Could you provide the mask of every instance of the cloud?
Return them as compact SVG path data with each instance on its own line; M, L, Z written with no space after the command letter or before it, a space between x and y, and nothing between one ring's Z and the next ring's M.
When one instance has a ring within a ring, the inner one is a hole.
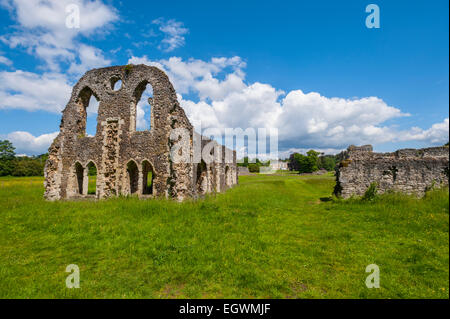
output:
M214 58L209 61L190 59L185 61L178 57L154 61L144 57L131 57L127 63L153 65L166 72L178 93L178 98L188 117L197 130L211 128L277 128L279 133L280 150L318 148L328 153L346 148L349 144L379 144L389 142L422 141L432 145L439 145L448 140L448 119L427 129L413 128L402 130L386 125L387 121L411 115L387 104L380 98L375 96L349 99L337 97L327 97L315 92L304 92L300 90L293 90L286 93L268 84L256 82L248 84L245 80L245 74L243 70L247 65L240 57L226 58ZM195 95L198 100L192 100Z
M333 98L325 97L316 92L306 93L300 90L295 90L288 93L281 103L282 107L276 122L282 140L294 142L300 139L304 145L326 148L342 148L349 144L382 143L392 139L392 129L382 124L388 120L410 115L402 112L397 108L388 105L381 99L377 97L367 97L355 99Z
M164 37L160 44L158 48L165 52L170 52L176 49L176 48L184 46L185 42L185 38L184 35L190 31L184 27L183 23L172 19L166 21L162 18L159 18L155 20L154 19L153 24L159 25L159 30L164 33Z
M69 63L73 61L82 48L76 38L80 36L89 36L102 30L113 22L119 18L114 9L104 4L98 0L93 1L83 0L49 0L45 1L37 0L2 0L0 4L11 12L18 24L15 32L0 37L0 40L8 45L12 49L22 47L26 49L27 53L35 55L46 62L46 67L53 71L59 71L59 63L64 62ZM68 28L66 25L66 20L70 14L66 9L68 5L76 5L79 11L80 23L80 28Z
M418 127L414 127L407 131L402 132L395 138L399 141L423 141L427 143L436 145L448 143L449 139L449 118L445 118L443 122L434 124L428 129L424 130Z
M60 74L52 73L37 74L18 70L13 72L4 71L0 72L0 84L0 109L22 109L30 111L42 110L55 113L62 111L69 99L72 88L65 76Z
M245 75L243 71L247 64L241 58L236 56L231 58L213 58L209 61L205 61L191 58L184 62L180 57L173 57L156 61L149 60L147 56L139 57L132 56L127 63L134 64L143 64L158 67L166 72L178 93L185 94L191 92L198 94L201 99L216 98L222 98L232 92L243 88L246 86L243 82ZM219 81L215 76L227 73L225 81Z
M14 63L11 60L3 56L0 56L0 64L4 64L8 66L10 66Z
M96 68L106 66L110 64L111 60L106 59L103 55L102 51L94 47L82 44L79 49L78 56L80 63L72 62L72 63L68 71L70 73L80 75L84 74L87 71L93 68Z
M35 155L40 154L46 153L49 147L53 141L60 132L49 133L51 134L45 134L38 136L34 136L28 132L22 131L17 131L10 133L1 138L9 140L13 144L16 149L16 153L21 154Z

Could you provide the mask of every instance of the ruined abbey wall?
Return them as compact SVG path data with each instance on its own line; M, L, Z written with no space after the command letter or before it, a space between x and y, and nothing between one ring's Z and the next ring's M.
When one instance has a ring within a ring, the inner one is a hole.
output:
M211 143L196 133L179 104L173 87L165 73L157 68L143 65L129 65L90 70L86 73L74 87L71 97L63 113L59 134L49 149L49 158L45 167L45 199L52 200L93 197L100 199L118 195L127 195L134 194L144 197L162 196L179 200L192 197L197 197L206 193L223 191L237 183L236 153L216 143ZM136 131L137 105L148 84L153 88L153 96L148 102L151 106L151 130ZM86 136L87 108L92 95L99 101L97 120L97 128L95 136ZM93 165L97 169L97 178L95 194L88 195L88 167ZM194 154L195 144L200 146L200 154L205 146L215 144L209 152L214 160L206 163ZM186 159L174 161L170 153L174 149ZM188 138L184 139L175 134L178 129L187 130ZM189 154L181 154L180 146L188 146ZM119 79L123 85L115 91L114 86ZM153 179L150 186L147 180L149 175ZM228 154L227 158L220 155Z
M349 198L353 195L362 196L371 184L376 181L379 193L383 193L389 190L392 190L422 196L429 188L434 187L448 186L449 178L449 147L436 147L420 149L403 149L390 153L374 153L371 145L361 146L362 147L351 146L341 154L341 161L337 168L335 193L345 198Z

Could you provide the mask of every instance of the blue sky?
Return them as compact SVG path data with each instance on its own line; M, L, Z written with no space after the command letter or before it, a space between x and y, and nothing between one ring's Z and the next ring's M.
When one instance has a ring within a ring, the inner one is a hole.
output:
M352 144L372 144L377 151L390 151L400 148L440 145L448 141L449 66L448 1L227 1L222 3L210 1L172 1L169 5L162 1L74 1L0 0L0 137L12 140L19 153L36 154L45 152L58 131L61 111L67 103L72 85L90 68L131 63L144 63L160 67L169 75L179 95L180 103L193 123L203 127L277 127L279 131L280 150L285 153L313 148L334 153ZM372 2L380 7L380 29L368 29L365 24L367 14L364 9ZM66 28L66 6L73 3L78 6L80 14L80 29ZM141 129L148 125L148 118L141 103ZM88 133L93 134L92 119L88 125ZM95 106L89 117L95 119Z

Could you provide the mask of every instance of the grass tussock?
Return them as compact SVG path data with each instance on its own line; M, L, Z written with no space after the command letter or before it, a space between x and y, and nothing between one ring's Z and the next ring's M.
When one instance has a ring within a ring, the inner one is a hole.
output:
M0 178L0 298L449 298L449 189L433 190L421 199L399 194L376 196L370 202L359 199L341 200L330 198L334 185L333 176L267 176L255 175L240 177L240 185L222 194L212 195L202 200L179 203L163 199L141 200L134 198L117 198L105 201L47 202L43 200L43 178ZM81 271L81 289L65 288L66 268L70 264L77 264ZM365 287L366 266L374 263L380 267L380 289L369 289Z

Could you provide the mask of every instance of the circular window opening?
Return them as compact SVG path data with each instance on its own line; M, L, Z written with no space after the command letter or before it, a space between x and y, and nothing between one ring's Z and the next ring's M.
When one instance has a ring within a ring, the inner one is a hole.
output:
M111 87L114 91L118 91L119 90L122 88L122 80L120 78L116 77L115 77L111 79Z

